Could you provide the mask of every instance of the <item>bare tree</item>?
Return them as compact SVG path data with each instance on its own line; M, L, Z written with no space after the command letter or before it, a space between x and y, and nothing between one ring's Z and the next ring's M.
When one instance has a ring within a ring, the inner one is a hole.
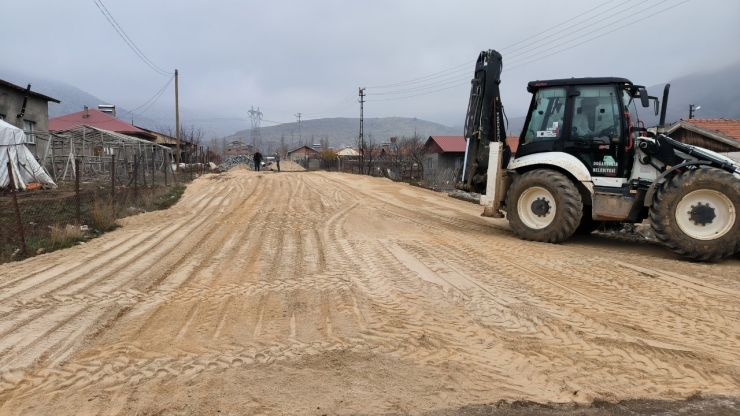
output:
M280 146L279 150L280 154L284 157L287 153L288 151L287 146L284 135L283 133L281 136L280 142Z
M323 150L329 149L330 147L329 140L329 136L327 135L322 135L320 141L321 146Z
M410 137L407 143L407 147L408 155L411 160L414 166L418 168L420 179L424 177L424 162L426 151L426 143L423 137L416 132Z
M377 150L379 149L379 145L375 140L371 132L370 134L369 132L367 140L365 140L365 164L367 167L367 173L372 175L373 164L373 160L376 155L377 157Z

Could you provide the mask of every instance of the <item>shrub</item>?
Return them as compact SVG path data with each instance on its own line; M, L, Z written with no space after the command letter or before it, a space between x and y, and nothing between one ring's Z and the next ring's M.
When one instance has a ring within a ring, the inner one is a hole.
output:
M117 214L114 205L109 202L105 202L98 200L96 200L90 212L92 219L94 228L101 231L107 231L116 227L116 218Z
M52 246L66 246L83 238L84 234L80 227L68 224L63 227L56 225L50 227L50 235Z

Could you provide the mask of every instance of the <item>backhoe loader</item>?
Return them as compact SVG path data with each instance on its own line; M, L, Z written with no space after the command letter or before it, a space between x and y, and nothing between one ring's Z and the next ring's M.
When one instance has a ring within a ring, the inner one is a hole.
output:
M513 233L521 239L551 243L560 243L575 233L589 233L605 222L640 223L647 218L659 243L687 259L710 262L740 252L740 169L733 160L709 150L675 141L665 134L665 118L670 85L665 86L661 104L657 97L649 96L645 88L623 78L612 77L559 79L528 82L527 89L532 98L515 153L506 142L505 115L499 89L503 57L494 50L482 51L476 62L464 130L467 146L462 174L456 187L463 190L480 193L485 217L507 217ZM646 129L638 116L638 106L650 108L652 102L656 117L660 111L660 122L655 131Z

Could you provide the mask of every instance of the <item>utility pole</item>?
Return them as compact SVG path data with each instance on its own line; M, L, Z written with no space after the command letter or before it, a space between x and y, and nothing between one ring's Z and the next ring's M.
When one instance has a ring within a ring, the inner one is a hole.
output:
M695 111L700 109L702 107L700 106L695 106L694 104L690 104L690 106L689 119L693 119Z
M291 151L295 150L294 145L294 138L293 133L295 132L291 131Z
M178 79L178 71L176 68L175 73L175 93L176 115L176 137L177 141L176 150L176 171L179 172L180 166L181 143L180 136L179 110Z
M299 143L300 141L302 144L301 126L300 124L301 120L301 113L298 113L294 115L298 118L299 139Z
M360 130L359 134L360 144L360 174L364 174L364 148L365 150L364 141L364 120L363 116L364 106L364 92L365 88L359 88L359 94L361 106L360 123Z

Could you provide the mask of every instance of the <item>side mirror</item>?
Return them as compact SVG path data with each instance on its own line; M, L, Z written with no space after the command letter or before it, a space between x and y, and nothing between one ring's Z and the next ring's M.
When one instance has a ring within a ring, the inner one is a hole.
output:
M650 104L649 103L649 98L647 92L644 88L640 88L639 90L639 94L642 106L647 108Z

